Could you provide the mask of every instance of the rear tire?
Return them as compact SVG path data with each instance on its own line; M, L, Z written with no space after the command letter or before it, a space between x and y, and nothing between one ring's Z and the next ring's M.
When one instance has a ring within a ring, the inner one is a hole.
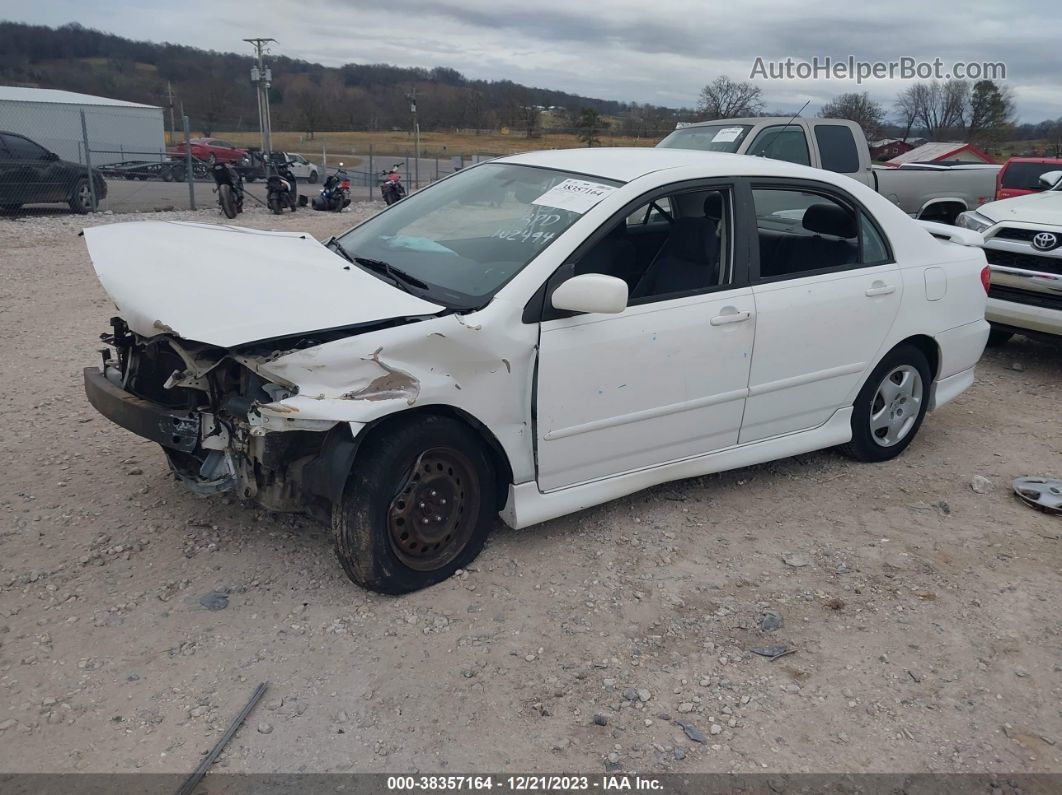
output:
M998 347L1005 344L1014 336L1014 332L1006 331L993 328L990 332L987 342L987 347Z
M318 181L318 172L315 170L310 172L308 179L308 182L315 185Z
M480 552L497 515L495 470L482 443L468 427L450 418L428 415L398 422L365 441L340 501L332 509L337 558L352 581L368 589L392 595L418 590L442 581L470 563Z
M891 459L902 453L912 441L920 428L928 407L932 378L926 357L919 349L911 345L900 345L884 357L867 380L853 404L852 427L852 440L840 449L848 455L863 462L879 462Z
M283 208L279 200L274 196L270 196L267 201L267 204L270 210L275 214L279 215L283 212Z

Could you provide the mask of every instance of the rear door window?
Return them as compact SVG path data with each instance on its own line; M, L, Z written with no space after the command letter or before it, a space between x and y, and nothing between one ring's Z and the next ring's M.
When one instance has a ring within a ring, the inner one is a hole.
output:
M1012 163L1005 168L1001 178L1001 185L1005 188L1035 191L1041 191L1045 189L1039 182L1039 178L1042 174L1056 170L1062 170L1062 164L1036 163Z
M816 124L814 130L819 150L822 168L839 173L854 173L860 170L859 155L852 130L848 126L833 124Z

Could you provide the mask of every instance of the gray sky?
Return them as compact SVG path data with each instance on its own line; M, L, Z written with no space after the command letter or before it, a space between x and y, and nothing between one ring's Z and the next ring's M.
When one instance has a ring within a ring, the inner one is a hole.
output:
M51 25L73 21L135 39L164 40L223 51L250 51L239 39L254 35L274 36L278 53L334 66L349 62L452 67L470 77L509 80L603 98L693 107L700 87L720 74L747 80L757 55L769 60L854 57L865 61L942 58L947 68L955 61L1003 61L1023 122L1062 117L1062 3L1055 0L967 0L951 3L905 0L865 5L855 0L745 0L722 3L691 0L532 0L219 0L50 0L36 4L18 0L0 0L0 18ZM810 98L812 111L831 96L849 90L866 90L889 108L905 81L867 81L813 80L760 81L769 110L795 110Z

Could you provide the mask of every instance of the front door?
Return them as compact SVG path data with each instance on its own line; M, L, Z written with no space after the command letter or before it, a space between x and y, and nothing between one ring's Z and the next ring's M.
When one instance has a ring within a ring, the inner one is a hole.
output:
M607 272L629 281L631 297L626 311L615 315L585 314L544 319L541 325L536 410L536 436L539 488L548 491L711 452L737 443L747 389L756 323L752 290L735 277L731 189L689 191L659 200L649 212L620 218L599 245L576 264L572 272ZM647 223L656 224L664 215L669 230L655 249L646 246L629 219L644 218Z

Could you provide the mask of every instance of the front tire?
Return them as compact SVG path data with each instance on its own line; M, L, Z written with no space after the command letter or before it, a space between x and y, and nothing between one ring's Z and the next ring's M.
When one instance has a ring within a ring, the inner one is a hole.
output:
M494 468L482 443L468 427L450 418L431 415L399 421L365 441L340 501L332 511L337 557L351 580L369 590L395 595L418 590L440 582L467 565L480 553L497 512Z
M851 457L867 462L878 462L891 459L902 453L915 437L927 411L932 378L926 357L919 349L911 345L901 345L885 356L867 380L853 404L852 427L852 440L842 448Z
M83 177L77 180L74 187L68 202L71 211L77 214L87 214L93 210L92 194L87 178Z
M225 216L230 219L234 219L238 213L236 200L231 186L222 183L218 188L220 206Z

